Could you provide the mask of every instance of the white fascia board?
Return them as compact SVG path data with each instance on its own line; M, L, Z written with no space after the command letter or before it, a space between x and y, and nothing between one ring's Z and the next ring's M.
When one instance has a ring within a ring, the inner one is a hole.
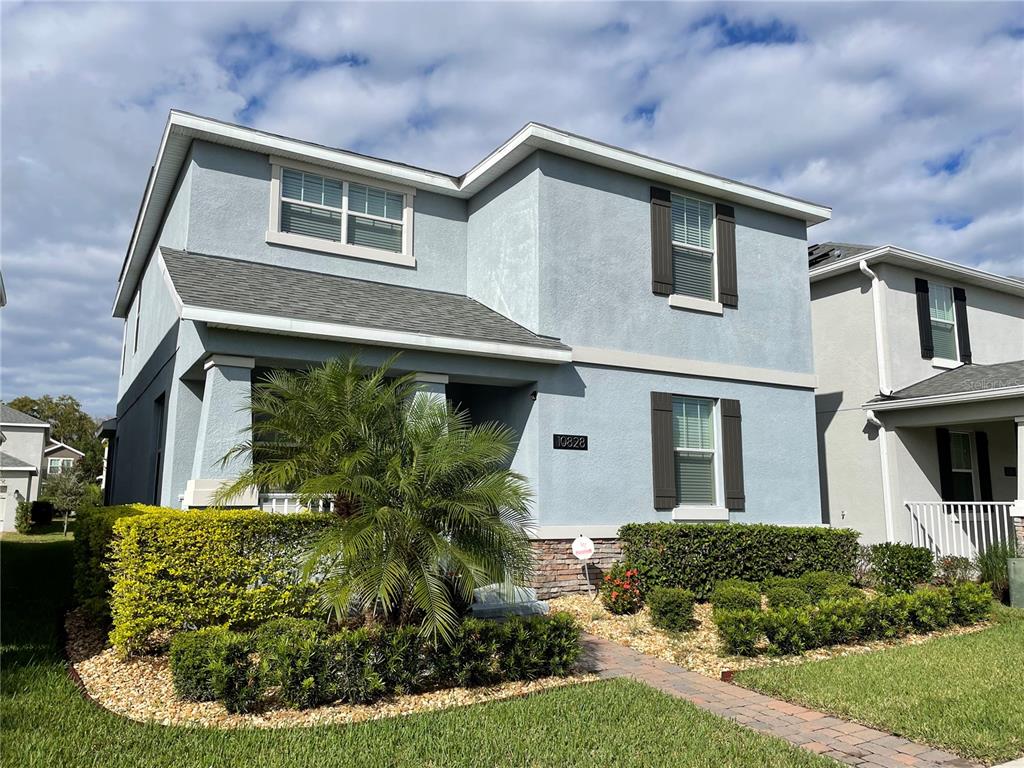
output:
M50 441L52 445L44 449L44 455L56 450L65 449L77 454L82 457L84 457L84 453L62 442L51 439Z
M713 378L761 384L770 384L798 388L814 389L817 385L817 376L812 373L802 373L656 355L618 350L577 346L572 349L572 361L579 363L705 378Z
M926 272L934 273L963 282L1019 296L1024 296L1024 282L963 265L911 251L891 245L886 245L843 260L809 270L809 280L813 283L832 276L857 269L860 262L875 263L892 263Z
M0 422L0 427L14 427L30 429L48 429L52 426L48 423L36 423L14 422Z
M185 305L181 319L203 322L213 326L278 334L337 340L351 343L407 349L414 349L455 354L519 360L544 363L562 363L572 361L571 350L539 348L525 345L419 334L407 332L304 320L191 306Z
M885 411L979 402L1020 397L1024 397L1024 386L1015 386L998 389L983 390L959 393L926 396L911 398L895 399L890 401L868 402L861 405L862 409L866 411Z

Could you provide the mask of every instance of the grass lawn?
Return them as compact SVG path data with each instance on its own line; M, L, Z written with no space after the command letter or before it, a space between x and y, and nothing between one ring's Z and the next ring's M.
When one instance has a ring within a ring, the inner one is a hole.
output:
M771 667L737 673L736 682L765 693L845 717L978 760L1000 762L1024 755L1024 612L1005 609L997 613L998 626L974 634L936 639L925 644L790 666Z
M71 585L71 541L58 536L4 537L0 542L2 676L0 680L0 764L25 768L32 766L155 768L318 766L595 766L699 766L708 768L782 766L827 768L836 764L735 725L635 682L612 681L559 689L524 699L363 724L300 729L219 731L199 728L173 728L135 723L103 711L83 699L66 674L59 649L59 632Z

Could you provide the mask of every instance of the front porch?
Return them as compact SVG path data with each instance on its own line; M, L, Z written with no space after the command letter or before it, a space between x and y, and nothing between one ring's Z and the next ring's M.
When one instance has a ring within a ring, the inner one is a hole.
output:
M882 480L886 485L888 524L892 539L930 548L937 556L954 555L973 558L993 544L1017 539L1024 545L1024 478L1019 470L1024 460L1024 362L986 366L963 366L865 404L869 419L877 423L881 439L886 440L887 466Z

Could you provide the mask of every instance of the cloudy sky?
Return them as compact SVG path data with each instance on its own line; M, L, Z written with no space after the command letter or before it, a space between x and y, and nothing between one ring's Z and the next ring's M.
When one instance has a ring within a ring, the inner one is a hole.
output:
M888 242L1001 273L1024 274L1024 4L922 3L903 4L432 4L3 4L0 256L10 304L0 314L0 396L72 393L97 417L113 414L122 324L110 317L116 277L168 110L175 108L459 174L531 119L676 162L834 206L834 221L811 229L810 241Z

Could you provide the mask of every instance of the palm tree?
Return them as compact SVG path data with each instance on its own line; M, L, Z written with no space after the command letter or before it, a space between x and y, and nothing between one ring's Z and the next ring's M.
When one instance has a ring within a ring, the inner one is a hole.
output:
M515 434L499 424L471 425L469 414L433 397L415 396L416 386L409 376L388 379L391 361L370 373L362 373L354 360L338 360L311 371L270 375L253 396L254 438L234 450L252 455L253 467L222 493L226 498L250 486L291 488L309 502L329 494L345 512L319 542L307 560L307 575L318 578L321 604L341 619L354 609L375 620L420 625L423 634L435 640L450 638L459 621L458 603L471 603L474 588L493 583L502 584L508 592L531 575L532 559L527 529L530 524L530 492L525 478L507 469Z

